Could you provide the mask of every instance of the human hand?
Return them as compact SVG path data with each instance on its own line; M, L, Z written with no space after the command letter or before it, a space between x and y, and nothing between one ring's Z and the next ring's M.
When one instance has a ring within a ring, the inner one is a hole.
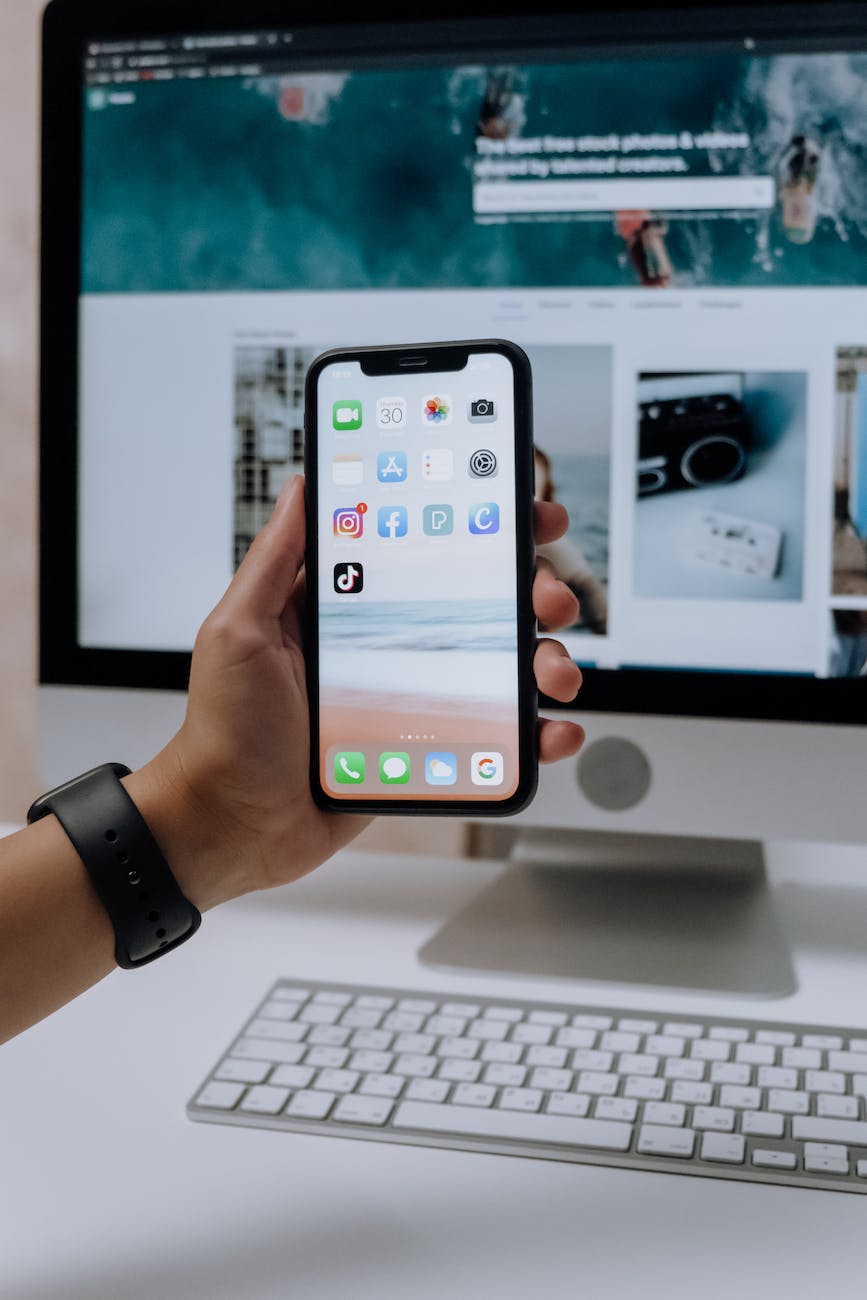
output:
M201 626L193 652L187 712L180 731L152 763L124 780L188 897L201 910L250 890L272 886L301 877L351 841L370 819L320 810L313 800L309 780L309 719L302 637L305 528L303 481L299 476L287 484L266 527L259 533L223 598ZM581 674L561 644L546 637L538 645L533 665L539 690L555 700L570 702L580 686ZM574 594L545 567L540 567L533 586L533 606L538 619L548 628L574 623L578 607ZM541 720L538 735L540 761L556 761L577 752L584 731L572 722ZM553 541L567 530L568 515L559 503L536 502L534 527L537 544Z

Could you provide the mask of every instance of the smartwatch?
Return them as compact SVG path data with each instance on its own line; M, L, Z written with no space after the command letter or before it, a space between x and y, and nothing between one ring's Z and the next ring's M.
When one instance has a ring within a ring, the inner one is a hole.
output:
M115 957L118 965L126 969L140 967L174 949L194 934L201 924L201 914L183 894L140 812L119 779L130 774L130 769L119 763L108 763L83 774L37 799L27 812L28 825L51 813L55 815L78 853L111 920L115 936Z

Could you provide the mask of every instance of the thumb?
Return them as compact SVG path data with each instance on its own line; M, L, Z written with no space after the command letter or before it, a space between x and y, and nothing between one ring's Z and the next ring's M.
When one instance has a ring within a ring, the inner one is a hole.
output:
M256 619L278 619L287 605L303 562L306 532L303 475L296 475L284 485L270 520L255 538L224 597L224 604L234 616Z

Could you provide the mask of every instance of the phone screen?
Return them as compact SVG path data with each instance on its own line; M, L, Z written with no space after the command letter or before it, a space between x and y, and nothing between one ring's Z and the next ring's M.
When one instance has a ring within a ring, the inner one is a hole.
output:
M529 427L516 422L516 371L507 353L470 350L460 368L437 371L435 356L423 372L367 373L369 361L337 358L318 367L315 383L316 636L318 765L321 788L332 801L444 804L462 801L498 803L513 799L522 782L522 639L520 514L531 491L522 456L529 462Z

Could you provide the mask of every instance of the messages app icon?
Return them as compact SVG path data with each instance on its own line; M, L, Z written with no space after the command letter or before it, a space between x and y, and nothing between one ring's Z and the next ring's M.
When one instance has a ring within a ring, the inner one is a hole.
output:
M380 770L380 781L384 784L406 784L410 778L410 758L408 753L402 752L382 752L380 756L379 766Z

